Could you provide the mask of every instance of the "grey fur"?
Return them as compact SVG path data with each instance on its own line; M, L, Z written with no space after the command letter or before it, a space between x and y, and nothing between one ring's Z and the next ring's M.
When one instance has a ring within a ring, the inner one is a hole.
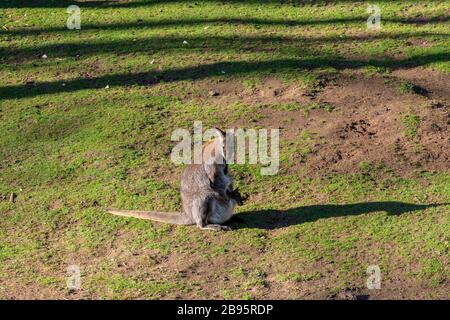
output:
M186 167L181 177L181 182L180 191L182 202L183 211L180 213L173 213L146 211L128 211L112 209L108 209L108 212L117 215L133 217L181 225L196 225L202 229L214 230L218 231L223 230L229 230L231 228L221 225L230 219L237 204L242 202L239 192L232 187L232 177L228 175L228 170L225 158L224 140L225 136L223 132L217 129L219 137L210 142L206 143L202 148L203 160L203 164L191 164Z

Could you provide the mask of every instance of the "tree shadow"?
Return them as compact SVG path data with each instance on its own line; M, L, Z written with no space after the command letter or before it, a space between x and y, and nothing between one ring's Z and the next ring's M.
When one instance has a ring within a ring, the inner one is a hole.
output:
M405 39L423 37L446 37L444 33L408 32L404 33L349 35L336 35L308 37L299 35L294 37L286 36L201 36L180 37L176 35L168 36L153 36L142 39L133 39L97 40L78 42L50 43L23 47L10 47L0 48L0 62L4 64L12 63L16 64L38 59L47 53L52 58L72 57L76 59L90 55L113 53L119 56L138 53L154 54L220 52L227 50L249 53L269 52L272 57L269 61L238 61L220 62L160 70L155 67L149 67L141 72L108 74L97 76L88 76L67 80L60 80L35 83L27 80L22 84L9 85L0 87L0 99L17 99L55 93L74 92L79 90L101 88L108 86L117 86L150 85L163 81L167 82L187 80L196 80L214 77L224 74L231 76L254 73L272 74L280 72L291 73L325 67L332 67L336 69L357 68L368 66L396 69L420 66L432 63L448 61L448 53L439 49L402 59L384 58L377 59L351 58L346 59L329 53L320 54L320 44L345 44L357 41L374 41L386 39ZM219 23L288 24L300 25L322 23L327 24L357 21L361 18L344 18L336 20L296 20L232 19L211 20ZM169 20L142 22L144 27L158 27L194 23L208 23L209 19L203 20ZM291 51L296 49L296 58L284 58L286 51ZM125 28L134 26L132 22L130 25L112 25L111 28ZM23 1L24 5L28 3L42 3L39 1ZM92 1L90 5L104 1ZM22 32L19 30L9 30L13 32ZM116 5L128 4L120 2ZM103 27L93 25L92 28ZM60 2L48 1L55 4ZM7 1L8 4L16 1ZM187 39L188 45L184 44Z
M381 60L361 60L343 59L327 56L311 56L300 59L284 59L255 62L243 61L221 62L209 64L170 69L162 71L152 70L135 73L109 74L96 77L82 77L66 81L62 80L20 85L9 85L0 87L0 100L9 99L17 99L55 93L72 92L87 89L103 88L107 86L113 86L152 85L161 81L169 82L187 80L197 80L220 76L224 72L229 76L236 76L255 73L275 74L283 71L296 72L300 70L311 70L323 67L332 67L338 70L358 68L366 66L381 67L393 69L400 68L410 68L425 65L430 63L448 60L448 54L444 52L414 56L406 59L398 60L385 59Z
M10 47L0 49L2 63L17 62L21 63L31 60L38 59L44 54L50 54L52 58L67 57L85 57L91 55L111 53L118 55L141 53L182 53L205 51L209 53L230 50L238 52L256 52L269 49L273 52L281 52L286 49L294 48L303 56L310 54L317 55L317 46L324 44L350 44L356 41L361 42L368 42L387 39L398 40L426 37L443 38L448 36L444 33L422 32L408 32L404 33L351 35L330 35L310 37L304 36L200 36L151 36L140 39L119 39L103 41L99 40L76 42L64 42L21 47L20 48ZM189 44L184 43L185 39Z
M72 4L78 5L82 7L119 8L127 8L148 7L163 4L185 4L195 6L202 2L206 2L217 3L218 5L225 4L249 4L260 5L264 4L298 6L317 4L325 4L356 3L361 1L359 0L220 0L202 0L197 2L189 0L136 0L132 1L116 0L90 0L86 1L74 0L2 0L0 4L0 8L62 8ZM416 3L424 2L428 3L433 2L437 2L440 0L417 0ZM383 2L394 2L391 0L377 0L378 3Z
M228 222L232 229L253 228L272 230L308 222L313 222L322 219L349 216L361 215L373 212L378 212L383 211L395 216L416 211L421 211L430 208L450 205L450 203L428 204L423 205L392 201L385 201L383 202L368 202L340 205L316 205L306 206L284 210L263 210L238 213Z
M294 27L324 25L344 25L354 23L361 23L366 24L367 18L365 15L360 17L347 17L320 19L272 19L250 18L242 18L230 17L226 18L182 19L165 19L141 20L128 22L106 23L97 24L83 23L82 28L82 32L97 30L100 31L114 31L140 28L140 29L165 28L183 26L189 26L230 24L247 26L251 25L256 26L269 26ZM450 18L445 16L438 17L383 17L383 23L393 23L411 25L436 24L449 22ZM0 30L0 34L15 35L37 35L41 33L75 32L69 29L65 26L57 26L59 27L35 28L27 28Z

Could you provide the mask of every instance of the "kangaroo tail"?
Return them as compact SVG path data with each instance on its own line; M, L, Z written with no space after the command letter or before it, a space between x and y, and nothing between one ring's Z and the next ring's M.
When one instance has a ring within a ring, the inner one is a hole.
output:
M114 215L129 217L132 217L166 223L181 225L189 225L194 223L184 215L179 213L158 212L154 211L143 211L125 210L121 210L109 208L106 211Z

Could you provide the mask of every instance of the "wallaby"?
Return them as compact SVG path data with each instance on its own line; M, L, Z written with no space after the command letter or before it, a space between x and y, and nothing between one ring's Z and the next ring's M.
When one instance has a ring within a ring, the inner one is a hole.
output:
M132 211L109 209L107 211L116 215L138 218L181 225L192 225L196 224L199 228L219 231L222 230L232 230L227 226L220 225L227 221L232 217L234 209L237 204L242 205L243 201L242 197L238 190L232 188L232 177L228 175L228 166L226 162L225 133L218 129L215 129L218 137L206 143L202 147L202 164L189 164L184 171L181 177L181 185L180 189L183 211L180 213L175 213L148 211Z

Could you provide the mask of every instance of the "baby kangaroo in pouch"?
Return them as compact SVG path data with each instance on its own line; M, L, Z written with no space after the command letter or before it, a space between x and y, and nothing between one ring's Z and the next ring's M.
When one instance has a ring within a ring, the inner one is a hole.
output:
M130 211L124 210L108 209L108 212L117 215L151 220L161 222L183 225L197 225L199 228L219 231L222 230L232 230L227 226L220 225L227 221L232 217L234 209L237 204L242 205L243 201L241 195L237 189L233 189L232 182L232 178L228 173L228 166L226 162L226 154L225 133L218 129L215 129L218 137L206 143L202 147L202 161L198 164L189 164L184 171L181 177L181 185L180 190L183 209L181 213L174 213L150 211Z

